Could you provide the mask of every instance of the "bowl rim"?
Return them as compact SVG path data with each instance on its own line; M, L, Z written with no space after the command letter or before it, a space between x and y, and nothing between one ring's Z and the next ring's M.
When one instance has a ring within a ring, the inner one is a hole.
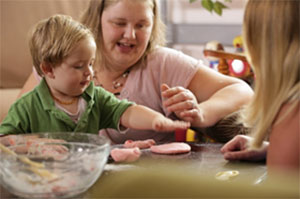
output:
M66 141L68 143L73 143L82 144L93 145L98 146L93 149L90 151L99 150L108 147L110 147L111 144L110 139L109 139L105 136L101 135L88 133L78 132L39 132L37 133L31 133L13 134L8 134L4 136L8 136L10 135L14 136L19 137L35 136L35 135L39 137L37 138L51 138L51 137L47 135L67 135L74 136L78 135L81 136L85 136L92 137L96 139L102 139L100 140L104 142L102 143L101 141L101 145L99 145L96 143L87 142L75 141L69 141L62 138L58 138L58 139L62 139ZM6 147L12 148L18 146L24 145L24 142L23 144L20 144L10 145ZM46 141L42 143L45 144L49 143L53 144L61 144L61 142L48 142Z

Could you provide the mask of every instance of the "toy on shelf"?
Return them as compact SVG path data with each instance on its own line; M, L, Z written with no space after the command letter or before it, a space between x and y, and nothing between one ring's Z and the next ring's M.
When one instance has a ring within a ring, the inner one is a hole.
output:
M239 53L243 53L244 52L243 45L243 41L241 36L236 36L238 37L235 37L233 41L233 45L235 49L235 52Z
M217 50L224 51L224 49L223 45L219 42L215 40L208 42L205 47L205 49L210 50ZM218 71L219 59L218 57L208 56L206 56L206 58L209 62L210 69L211 68L215 70Z
M233 40L233 44L235 48L235 52L233 53L225 52L224 49L220 50L208 49L210 48L205 48L204 52L204 56L210 59L213 57L219 60L218 61L217 69L220 73L231 76L239 78L245 80L247 83L252 84L253 80L253 76L254 76L250 66L244 54L243 53L243 49L242 38L239 36Z
M251 68L248 62L236 59L232 60L228 60L228 63L231 77L232 76L242 78L251 74L252 73ZM243 41L241 36L234 37L233 44L236 53L243 53L244 51L243 45Z

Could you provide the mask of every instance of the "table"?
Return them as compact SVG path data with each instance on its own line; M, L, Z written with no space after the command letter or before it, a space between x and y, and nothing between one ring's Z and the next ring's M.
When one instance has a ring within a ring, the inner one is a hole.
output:
M142 150L142 156L136 163L128 164L117 164L109 159L104 171L98 180L88 191L81 195L76 197L77 199L100 198L99 191L103 187L109 187L109 180L114 178L118 175L127 170L136 170L143 169L143 176L149 171L150 179L155 173L150 173L157 168L164 168L168 170L166 167L170 167L172 171L168 177L175 175L175 181L177 175L185 176L185 170L187 174L194 172L198 179L205 175L205 179L208 178L214 179L217 172L231 170L238 170L240 174L233 180L238 182L239 179L247 179L247 183L252 184L258 183L263 180L266 173L266 167L264 162L259 163L245 164L241 162L236 162L234 163L226 161L220 151L222 144L216 143L198 143L200 144L191 143L192 150L190 153L178 155L162 155L151 153L149 149L145 150ZM1 199L11 199L16 197L9 193L2 187L0 187L1 195ZM130 179L122 179L127 181ZM113 182L113 187L116 185Z
M192 170L198 173L212 174L214 176L217 172L221 171L232 170L239 170L241 175L249 178L255 180L262 176L266 174L266 167L265 162L253 163L249 163L238 161L234 162L230 162L224 159L223 154L219 151L224 144L216 143L189 143L192 149L190 153L175 155L164 155L152 153L149 149L142 150L142 155L139 161L135 165L142 167L146 167L148 166L142 163L154 161L156 166L168 164L172 164L173 165L177 164L187 170ZM113 161L109 160L107 165L117 165ZM122 170L122 164L117 164L118 165ZM118 167L115 168L118 170ZM125 165L128 166L128 164Z

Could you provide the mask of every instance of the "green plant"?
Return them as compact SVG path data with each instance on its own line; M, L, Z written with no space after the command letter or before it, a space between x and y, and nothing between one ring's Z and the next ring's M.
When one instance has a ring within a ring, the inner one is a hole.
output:
M217 0L216 1L210 0L201 0L201 3L203 7L204 8L209 11L212 12L214 12L221 16L223 11L223 9L227 8L228 7L221 2ZM198 0L189 0L190 3L192 3ZM224 2L231 2L231 0L224 0Z

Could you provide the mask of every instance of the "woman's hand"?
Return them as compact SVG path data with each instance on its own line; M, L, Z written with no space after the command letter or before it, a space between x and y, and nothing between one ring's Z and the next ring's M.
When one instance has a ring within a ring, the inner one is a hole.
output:
M248 148L250 143L253 138L248 136L242 135L237 135L231 140L227 143L221 148L221 152L223 153L225 159L228 160L239 160L256 161L260 161L265 159L266 158L267 150L269 144L268 142L264 142L261 149L259 150L250 149Z
M152 122L152 129L156 131L167 132L173 131L177 129L188 129L190 127L190 123L189 122L181 121L174 121L161 115L161 116L156 116Z
M190 123L194 126L201 127L201 123L202 123L204 119L202 110L199 108L197 100L194 94L189 90L182 87L174 87L170 88L168 85L164 84L163 83L161 87L162 95L165 98L163 104L167 109L168 111L173 112L175 113L177 117L185 121L191 122Z

